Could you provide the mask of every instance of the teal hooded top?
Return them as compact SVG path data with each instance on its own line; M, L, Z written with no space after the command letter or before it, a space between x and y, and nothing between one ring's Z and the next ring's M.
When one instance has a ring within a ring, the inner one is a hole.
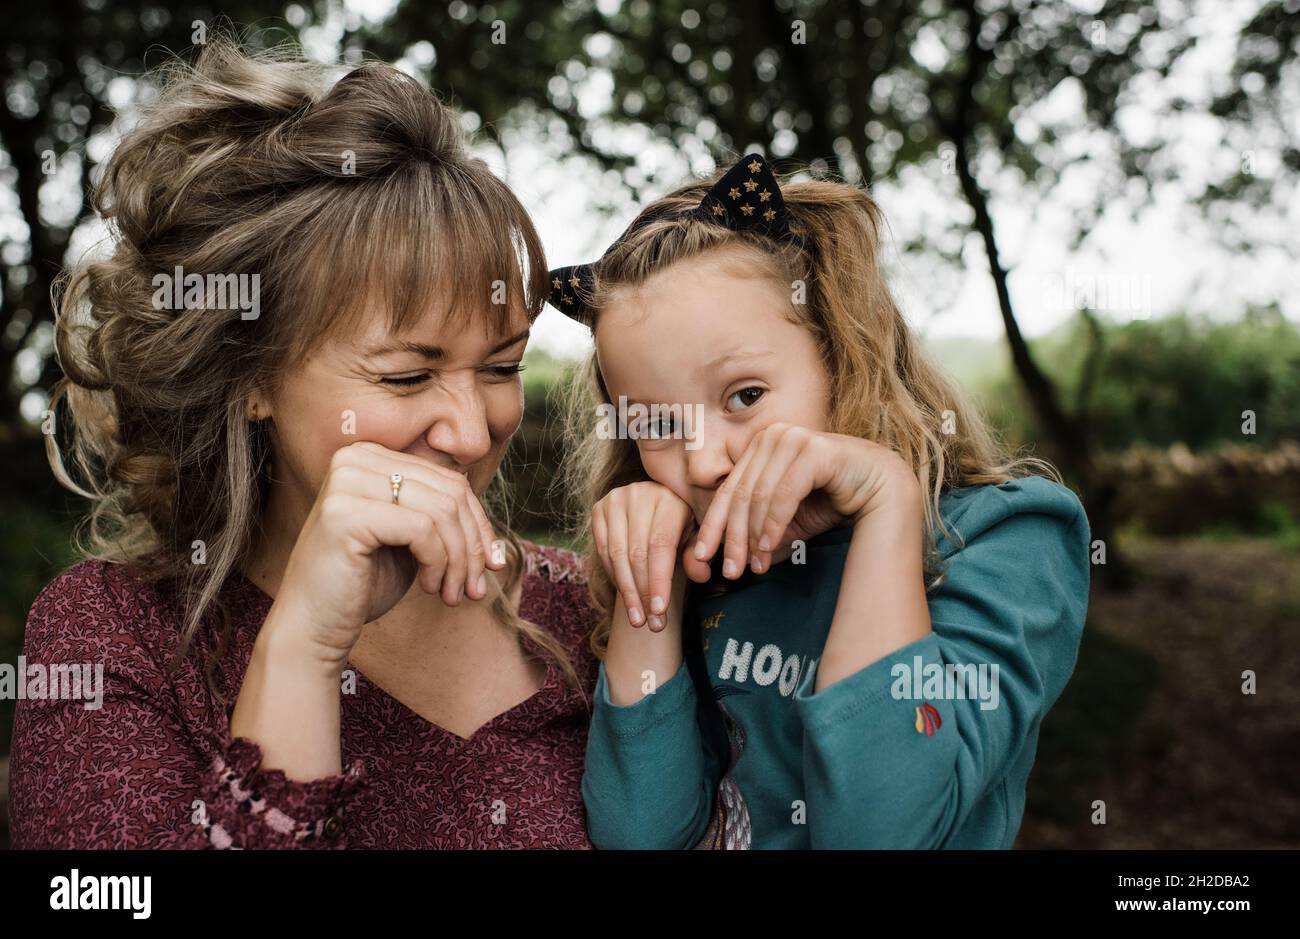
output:
M927 593L933 632L814 694L816 667L831 625L852 529L827 531L766 573L691 587L683 617L683 666L670 679L630 707L611 704L603 663L599 672L582 786L591 839L598 848L1009 848L1019 830L1041 722L1073 673L1085 618L1089 579L1089 530L1083 507L1070 489L1032 476L999 485L950 490L941 497L940 512L950 532L936 536L944 573Z

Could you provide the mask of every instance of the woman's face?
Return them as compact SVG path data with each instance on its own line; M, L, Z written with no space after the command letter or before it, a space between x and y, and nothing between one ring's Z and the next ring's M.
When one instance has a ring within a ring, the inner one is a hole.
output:
M465 474L480 499L500 467L508 443L522 421L523 401L520 366L530 327L522 310L516 310L505 333L489 332L485 316L461 328L448 328L437 315L428 316L406 335L390 335L380 314L367 316L359 335L324 340L286 379L271 402L259 401L259 417L270 412L275 475L304 518L323 482L335 450L358 441L370 441Z
M636 439L643 467L651 479L667 487L691 507L698 521L704 516L719 485L725 480L756 433L775 422L791 423L819 431L827 430L829 380L812 334L789 319L791 298L778 282L756 273L744 277L746 253L726 249L683 261L660 272L635 290L622 291L599 313L595 338L601 375L616 407L622 395L629 405L681 405L683 420L676 437L669 421L659 421L660 439Z

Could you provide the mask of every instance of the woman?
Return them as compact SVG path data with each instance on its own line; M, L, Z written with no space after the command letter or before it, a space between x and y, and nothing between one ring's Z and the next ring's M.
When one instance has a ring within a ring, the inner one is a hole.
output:
M548 285L539 239L519 202L465 147L456 113L392 67L367 63L330 86L327 71L301 61L251 59L221 41L172 79L144 122L123 140L106 167L95 202L115 230L112 255L74 271L61 300L57 348L65 373L51 407L66 399L75 429L68 468L52 436L50 458L60 479L92 499L91 556L49 584L32 607L23 650L29 667L85 662L103 666L102 706L80 700L25 699L16 713L12 754L12 834L14 847L588 847L579 786L594 670L585 579L572 553L523 543L488 517L481 503L523 414L519 362Z

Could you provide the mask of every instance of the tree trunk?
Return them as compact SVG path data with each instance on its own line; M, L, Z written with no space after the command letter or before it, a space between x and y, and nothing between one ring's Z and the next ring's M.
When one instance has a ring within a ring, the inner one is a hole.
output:
M1020 329L1011 302L1006 272L1001 261L986 195L975 178L970 164L968 143L964 136L953 141L956 147L956 167L963 193L974 214L974 224L982 239L995 288L1015 371L1043 430L1065 471L1077 484L1089 520L1092 542L1103 541L1106 547L1106 562L1099 572L1104 584L1115 589L1125 589L1131 582L1131 572L1116 545L1113 509L1117 489L1113 482L1103 477L1096 468L1086 426L1061 407L1055 386L1036 364Z

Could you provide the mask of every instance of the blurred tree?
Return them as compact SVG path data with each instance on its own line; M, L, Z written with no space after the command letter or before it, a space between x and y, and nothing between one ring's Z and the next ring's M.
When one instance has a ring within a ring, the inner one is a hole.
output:
M137 89L133 78L143 72L152 51L159 60L167 50L183 50L195 45L195 22L211 31L221 14L243 24L265 14L265 4L223 2L219 11L210 4L130 2L99 0L57 0L44 4L17 4L6 9L0 75L6 101L0 108L0 182L15 194L14 205L27 229L25 240L0 234L0 317L4 330L0 350L0 375L4 375L0 439L13 441L24 435L17 404L30 387L50 388L59 375L54 357L48 354L51 287L64 263L72 231L91 214L88 197L94 163L87 151L88 140L108 128L114 118L110 97L129 101ZM22 381L13 368L22 349L40 351L41 371L36 381ZM68 176L82 195L70 205L59 204L55 176Z
M1300 189L1300 0L1272 0L1263 4L1243 25L1238 36L1234 58L1225 87L1214 96L1209 110L1226 124L1222 143L1228 158L1219 165L1227 170L1212 177L1198 199L1226 244L1241 250L1257 250L1270 236L1260 222L1262 213L1273 213L1281 224L1272 227L1277 244L1295 260L1294 221L1288 223L1287 211L1294 212L1296 194ZM1170 111L1181 111L1191 106L1181 96L1170 102Z
M560 74L571 80L580 80L586 40L607 30L606 19L588 3L503 0L490 4L400 2L390 18L349 31L342 41L347 54L367 53L391 62L402 58L443 97L463 112L483 137L501 146L501 131L507 120L525 110L554 112L565 118L572 131L583 127L572 99L557 82ZM608 168L627 169L635 156L609 153L576 132L572 135L579 150Z

